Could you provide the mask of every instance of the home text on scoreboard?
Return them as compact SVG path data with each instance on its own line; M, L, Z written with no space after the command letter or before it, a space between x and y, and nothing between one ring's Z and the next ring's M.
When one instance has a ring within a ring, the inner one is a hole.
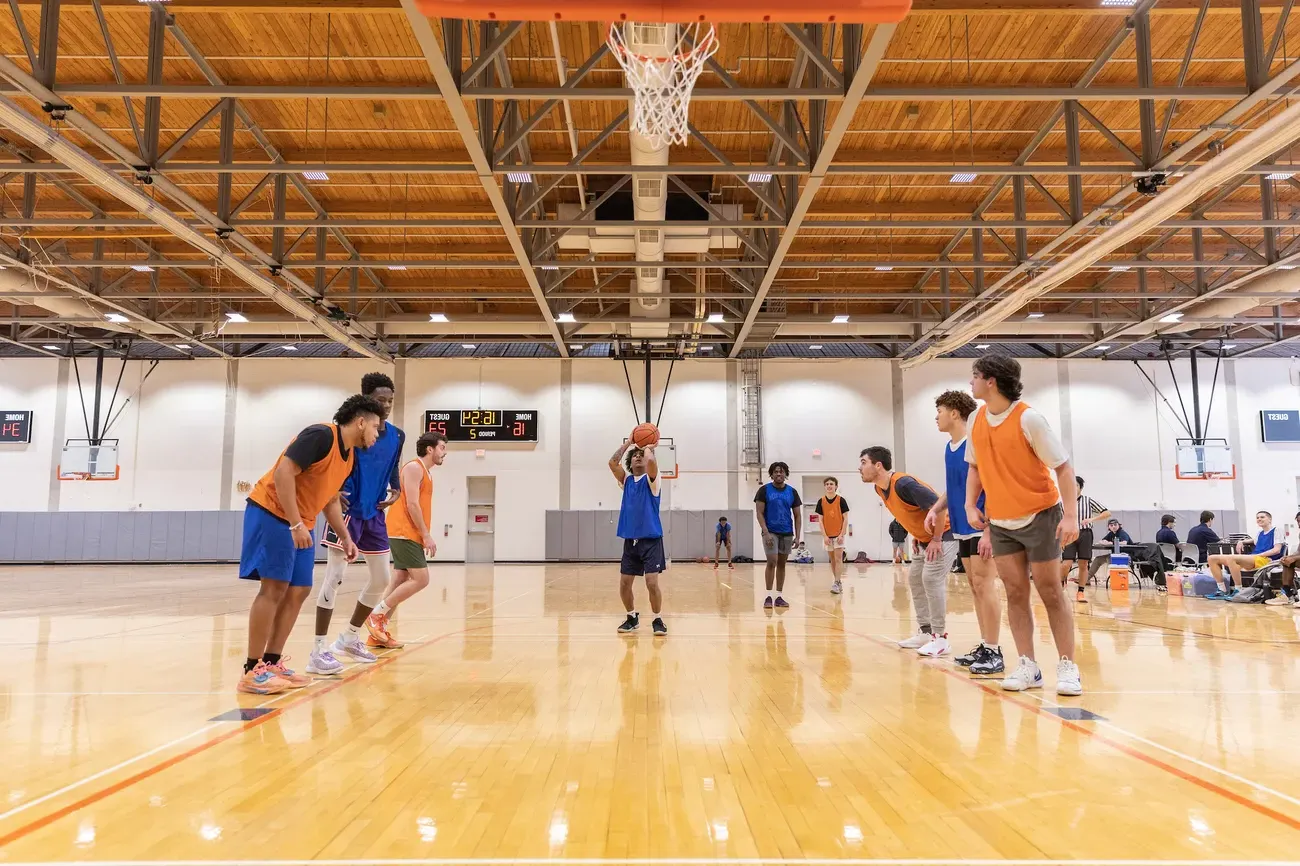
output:
M535 410L469 409L465 410L426 410L424 431L444 433L450 442L536 442L538 438L539 413Z

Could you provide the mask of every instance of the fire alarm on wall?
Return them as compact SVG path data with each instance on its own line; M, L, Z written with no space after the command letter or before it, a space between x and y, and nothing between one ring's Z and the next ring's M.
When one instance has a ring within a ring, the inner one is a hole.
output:
M819 458L823 455L820 449L814 449L811 455L815 458Z
M486 449L476 449L475 455L479 458L484 458L486 455Z

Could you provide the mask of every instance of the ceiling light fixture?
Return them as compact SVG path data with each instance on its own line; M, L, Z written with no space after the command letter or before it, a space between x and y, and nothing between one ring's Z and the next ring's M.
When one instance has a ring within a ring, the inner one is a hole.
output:
M572 351L580 351L583 347L579 344L570 344L568 348Z
M978 344L974 347L978 350L986 350L990 348L990 344Z
M392 265L388 266L388 271L407 271L407 266L403 265Z
M283 351L294 352L298 351L298 346L291 344L287 344L281 347Z
M1113 273L1126 272L1130 270L1130 266L1113 266L1109 268L1109 272Z
M323 182L329 181L329 175L324 171L312 170L302 172L302 175L305 180Z
M1131 7L1135 5L1135 0L1101 0L1101 7Z
M1027 318L1034 319L1039 319L1044 317L1046 313L1040 312L1031 312L1027 314Z
M148 265L135 264L130 267L134 271L144 273L149 273L154 271L154 268Z
M1177 312L1172 312L1158 319L1162 323L1175 323L1181 320L1184 314L1181 312L1175 311Z
M1288 264L1286 265L1279 265L1278 268L1280 270L1287 270L1287 271L1296 269L1299 266L1292 264Z
M834 324L847 324L850 320L849 315L846 314L842 315L837 315L833 317L832 322Z
M531 183L533 179L531 173L525 172L507 172L507 177L512 183L521 184Z
M430 313L430 322L435 323L447 323L449 320L445 314L441 313Z
M707 323L724 323L725 321L724 313L709 313L707 319Z
M959 172L953 174L950 178L950 183L959 184L964 184L973 182L977 176L975 173L965 172Z
M759 184L771 182L773 176L771 173L757 172L751 172L748 177L748 182L752 184Z
M228 322L235 323L246 323L250 320L243 314L235 311L228 311L225 315Z
M1294 172L1273 172L1265 176L1267 180L1281 181L1290 179L1294 174Z
M543 265L539 268L544 271L558 271L559 267L555 265Z
M1226 343L1221 346L1222 349L1231 349L1236 348L1237 344L1233 343Z
M556 320L559 323L573 323L577 320L572 312L564 312L557 315Z
M810 351L819 351L823 349L823 346L820 344L814 344L809 346Z
M114 312L110 312L105 315L105 319L110 322L121 324L127 323L131 320L126 316L120 313Z
M61 347L54 345L44 345L42 348L49 351L60 351Z
M873 269L878 272L888 272L894 269L892 266L877 266Z
M705 352L711 352L713 348L711 345L701 345L699 348L700 351Z
M181 350L188 350L192 347L188 344L177 344L174 348Z
M1095 346L1095 350L1100 352L1108 350L1112 347L1108 344L1104 344L1096 347Z
M477 348L476 344L461 344L461 348L468 350L474 350Z

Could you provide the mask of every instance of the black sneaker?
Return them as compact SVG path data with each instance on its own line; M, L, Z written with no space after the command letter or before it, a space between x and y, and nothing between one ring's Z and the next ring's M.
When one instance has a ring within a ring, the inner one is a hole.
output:
M788 608L791 606L784 599L783 597L778 596L775 601L775 608Z
M987 651L985 646L982 642L966 654L958 656L953 660L958 666L965 667L969 667L975 662L981 659Z
M662 619L663 618L656 617L652 623L652 630L654 635L659 636L667 636L667 629Z
M969 666L969 670L972 675L981 676L988 676L1003 673L1005 669L1004 659L1000 650L985 646L983 656Z
M623 633L627 633L636 630L639 626L639 614L628 614L626 620L618 628L618 632Z

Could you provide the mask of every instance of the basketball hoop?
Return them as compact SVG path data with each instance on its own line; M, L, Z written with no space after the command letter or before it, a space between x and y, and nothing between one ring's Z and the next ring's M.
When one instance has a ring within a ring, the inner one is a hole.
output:
M617 22L610 25L608 43L612 53L626 74L628 85L633 91L633 110L630 123L632 130L647 137L655 148L673 144L682 145L688 141L688 114L692 92L705 64L720 47L713 26L700 22L685 25L652 23Z

